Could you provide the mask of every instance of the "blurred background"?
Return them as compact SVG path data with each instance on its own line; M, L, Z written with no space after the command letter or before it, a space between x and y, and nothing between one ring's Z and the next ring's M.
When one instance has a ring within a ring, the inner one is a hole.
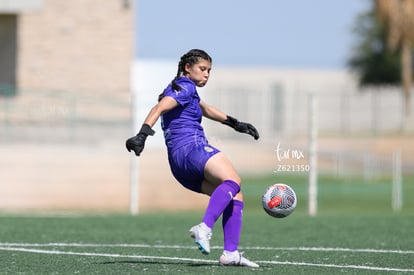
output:
M329 0L301 1L210 1L206 3L187 0L168 1L154 0L19 0L0 0L0 211L131 211L131 190L138 196L138 211L194 209L204 207L207 198L184 190L170 174L160 123L154 127L156 135L148 139L142 157L137 159L125 150L125 140L135 134L159 94L176 74L178 59L191 48L205 49L213 57L213 69L208 85L198 91L204 100L233 116L252 123L258 128L262 138L257 142L222 125L208 121L203 122L210 142L219 148L230 158L242 176L270 175L269 185L281 180L282 173L306 175L311 171L349 180L356 178L361 185L370 184L370 192L376 193L376 182L386 182L394 211L404 208L403 189L413 185L414 163L414 103L412 97L414 22L414 1L362 0L334 1ZM138 190L130 187L138 181Z

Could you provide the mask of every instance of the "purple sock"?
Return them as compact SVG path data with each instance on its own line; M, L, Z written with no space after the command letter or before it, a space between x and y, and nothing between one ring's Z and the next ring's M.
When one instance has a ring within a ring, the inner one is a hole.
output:
M240 186L235 182L231 180L225 180L215 189L211 196L204 216L202 221L210 228L213 229L215 223L219 217L223 212L228 205L233 199L233 198L240 190Z
M242 225L242 211L245 204L241 201L237 200L233 200L227 207L224 211L222 221L224 236L224 250L231 252L238 250L238 246L240 238L241 231Z

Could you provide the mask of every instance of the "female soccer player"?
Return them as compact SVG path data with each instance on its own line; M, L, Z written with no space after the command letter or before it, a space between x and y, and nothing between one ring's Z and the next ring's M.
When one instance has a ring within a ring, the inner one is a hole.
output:
M195 88L205 86L209 78L212 63L212 59L204 50L192 49L180 58L176 77L159 96L159 101L149 112L138 134L125 142L128 151L133 150L138 157L143 150L147 136L156 133L152 128L161 115L162 128L168 153L168 158L172 174L183 186L195 192L202 193L210 196L208 205L201 223L190 228L190 234L203 254L208 254L210 250L210 239L212 235L212 230L218 218L222 215L222 223L224 238L224 251L218 262L224 265L234 265L254 267L258 267L258 265L242 256L238 251L238 247L242 225L243 194L240 190L241 180L231 163L223 153L208 143L201 122L203 116L231 127L240 132L249 134L257 140L259 136L258 132L254 126L248 123L241 122L201 100Z

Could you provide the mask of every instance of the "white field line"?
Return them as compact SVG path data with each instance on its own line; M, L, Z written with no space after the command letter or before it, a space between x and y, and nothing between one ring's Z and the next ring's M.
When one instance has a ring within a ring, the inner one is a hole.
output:
M109 247L144 248L152 248L175 249L196 249L196 246L168 245L161 245L139 244L107 244L85 243L1 243L0 241L0 246L21 247ZM373 253L396 254L414 254L414 250L396 250L360 248L359 249L334 247L331 248L327 247L277 247L247 246L245 247L241 247L241 249L246 250L264 250L287 251L309 251L332 252L340 252L363 253ZM222 249L222 246L213 246L212 249Z
M10 247L1 247L0 245L0 250L7 251L23 252L34 253L44 254L65 255L90 256L101 257L124 258L150 259L174 260L184 261L197 262L213 263L217 263L217 261L201 259L190 258L168 257L159 256L137 255L125 255L121 254L103 253L76 252L66 251L51 250L33 249L22 248Z
M117 254L97 253L81 252L63 251L53 250L31 249L20 247L1 247L0 245L0 250L7 251L34 253L42 254L65 255L87 256L98 257L125 258L144 259L160 260L177 261L194 262L201 263L199 262L217 264L219 263L215 260L211 260L191 258L169 257L156 256L140 255L129 255ZM257 261L257 263L271 264L276 265L286 265L307 266L311 266L333 268L351 269L372 270L378 271L399 272L414 272L414 269L404 269L398 268L378 267L373 266L353 265L343 265L327 264L311 263L301 262L279 261Z

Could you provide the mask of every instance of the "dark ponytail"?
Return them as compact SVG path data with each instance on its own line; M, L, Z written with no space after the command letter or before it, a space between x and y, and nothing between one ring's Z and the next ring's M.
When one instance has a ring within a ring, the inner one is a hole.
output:
M177 73L175 77L172 81L171 83L172 87L172 89L176 91L180 91L182 89L176 82L185 72L185 67L187 63L191 66L192 66L198 63L200 59L208 60L211 64L212 60L212 59L205 51L198 49L192 49L182 56L178 64ZM159 95L158 100L159 102L164 96L164 91Z

